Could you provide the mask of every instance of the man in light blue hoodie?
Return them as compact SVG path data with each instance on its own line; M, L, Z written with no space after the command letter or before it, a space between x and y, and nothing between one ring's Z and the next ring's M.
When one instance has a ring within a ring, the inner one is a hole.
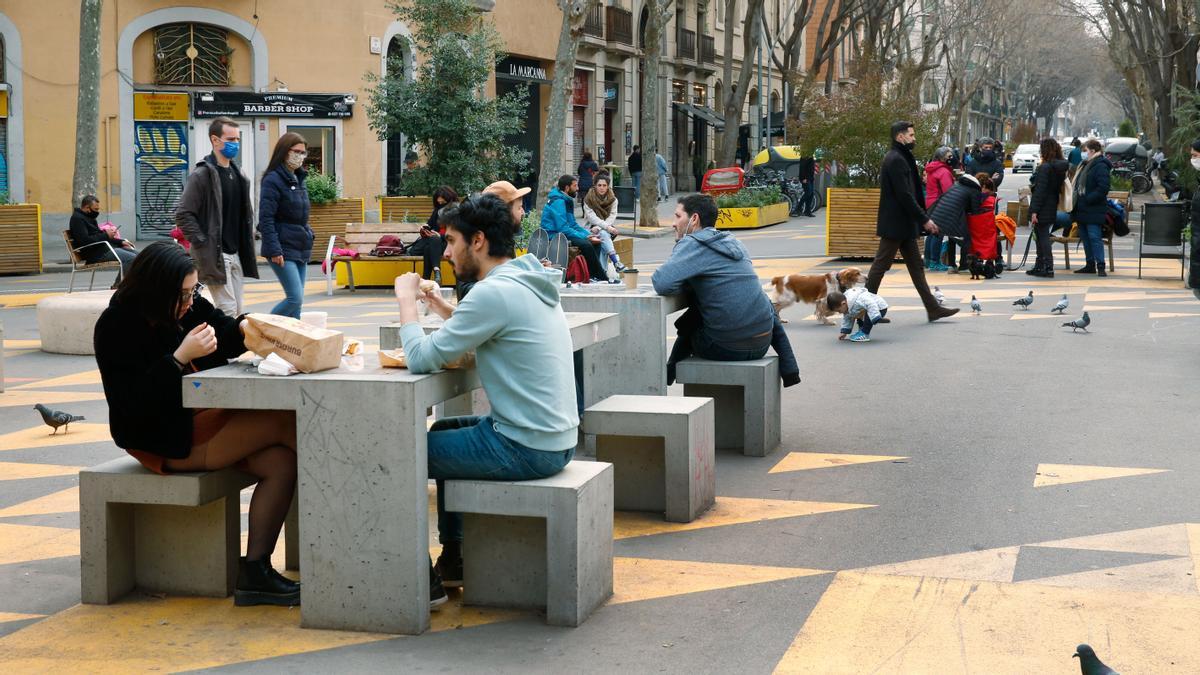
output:
M438 530L443 549L436 567L442 586L462 586L462 515L444 511L444 479L528 480L551 476L561 471L573 457L579 421L576 405L571 336L559 300L560 270L544 268L533 254L514 259L514 230L508 204L493 194L477 194L456 206L443 207L439 221L446 226L446 254L457 275L479 280L456 308L445 301L436 290L422 295L419 289L420 276L410 272L396 279L395 288L402 325L401 338L410 371L417 373L433 372L475 349L478 375L492 407L490 415L439 419L428 433L428 474L437 480ZM417 299L421 298L446 321L440 329L426 336L418 322Z

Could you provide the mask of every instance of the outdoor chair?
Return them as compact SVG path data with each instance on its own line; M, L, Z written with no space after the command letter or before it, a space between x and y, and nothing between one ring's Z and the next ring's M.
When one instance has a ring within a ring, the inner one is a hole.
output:
M1185 269L1186 247L1183 240L1183 231L1187 222L1186 202L1169 202L1165 203L1143 203L1141 233L1138 239L1138 279L1142 276L1142 258L1179 259L1181 263L1181 279L1184 278ZM1170 247L1175 250L1167 252L1145 252L1143 246Z
M74 277L77 272L91 270L91 276L89 284L89 291L93 290L95 275L96 271L102 269L119 269L118 278L123 277L124 272L122 263L113 248L111 242L107 240L77 247L73 243L69 230L63 230L62 235L70 255L72 267L68 293L73 292ZM88 247L103 246L107 248L113 259L89 264L80 252Z

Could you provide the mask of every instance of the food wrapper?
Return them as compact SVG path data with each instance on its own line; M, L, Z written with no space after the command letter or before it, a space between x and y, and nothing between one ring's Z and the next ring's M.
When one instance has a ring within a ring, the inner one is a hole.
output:
M350 338L345 338L342 354L344 356L353 356L361 354L362 350L362 342L356 339Z
M338 331L313 327L293 318L268 314L254 313L248 315L244 341L248 349L265 358L273 352L302 372L309 373L335 368L340 365L343 348L343 334Z
M390 368L407 368L407 361L403 348L399 348L392 350L379 350L378 356L381 367ZM450 370L456 369L473 368L476 364L474 351L469 351L459 358L445 365L445 369Z
M271 353L258 364L257 369L259 373L263 375L280 376L286 376L298 372L295 366L285 360L275 353Z
M418 290L416 295L417 299L424 299L426 292L437 291L440 287L438 283L432 280L422 280L419 285Z

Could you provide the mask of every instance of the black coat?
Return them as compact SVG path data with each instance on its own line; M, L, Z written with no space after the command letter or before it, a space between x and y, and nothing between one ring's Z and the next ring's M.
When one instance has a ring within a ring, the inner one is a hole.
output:
M1002 157L1002 153L997 152L991 162L984 162L978 156L973 156L971 161L967 163L966 172L974 175L978 173L985 173L989 176L996 176L993 181L997 190L1003 181L1004 177L1004 162Z
M215 353L194 361L193 365L200 370L220 366L246 350L237 320L229 317L202 298L196 300L177 326L154 327L143 317L139 308L123 305L115 295L109 306L98 319L94 331L94 350L109 408L109 426L114 442L121 448L138 450L173 459L187 458L192 448L193 411L182 406L183 373L171 357L188 332L205 321L215 329L219 346Z
M921 205L924 201L924 191L912 153L897 142L893 142L892 149L885 155L880 174L880 198L878 210L876 235L882 238L897 240L914 239L922 235L922 226L928 221L928 217Z
M122 246L124 240L119 238L110 240L107 233L99 228L96 216L85 213L77 207L72 214L69 221L69 229L73 245L77 248L84 247L79 253L87 263L94 263L106 260L114 260L107 247L102 245L86 246L90 244L95 244L100 242L109 241L114 249Z
M1107 197L1110 187L1110 173L1113 166L1106 156L1100 155L1096 158L1083 164L1079 171L1083 173L1084 185L1080 186L1077 182L1081 174L1077 174L1072 215L1073 221L1083 224L1104 224L1107 211Z
M1191 221L1192 225L1191 240L1191 257L1188 286L1193 289L1200 288L1200 187L1194 191L1191 202Z
M938 227L941 235L963 239L967 234L967 215L979 211L983 198L981 189L978 183L964 175L959 177L947 191L929 210L928 214Z
M314 233L309 225L310 201L305 184L306 172L302 168L293 172L282 164L265 175L261 183L258 210L259 220L258 229L262 236L261 255L266 258L282 255L287 260L299 261L306 264L310 260L314 239Z
M640 152L633 152L628 159L628 168L631 173L638 173L642 172L642 156Z
M1032 191L1030 201L1030 212L1037 215L1039 223L1043 226L1053 226L1055 222L1061 189L1067 175L1069 164L1066 160L1053 160L1049 162L1043 162L1031 178Z

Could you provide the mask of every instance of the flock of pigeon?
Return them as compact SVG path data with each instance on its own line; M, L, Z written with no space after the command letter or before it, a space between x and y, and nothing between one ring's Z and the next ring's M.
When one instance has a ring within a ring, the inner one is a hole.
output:
M1088 333L1087 327L1091 324L1089 312L1084 311L1081 318L1063 323L1061 327L1071 327L1073 333L1081 329ZM1031 289L1027 295L1012 302L1013 306L1019 307L1027 311L1034 301L1034 295ZM1064 294L1049 312L1062 315L1069 306L1069 300L1067 295ZM982 305L975 295L971 295L970 306L974 314L982 314ZM939 305L944 304L945 299L944 295L936 285L933 289L933 293Z

